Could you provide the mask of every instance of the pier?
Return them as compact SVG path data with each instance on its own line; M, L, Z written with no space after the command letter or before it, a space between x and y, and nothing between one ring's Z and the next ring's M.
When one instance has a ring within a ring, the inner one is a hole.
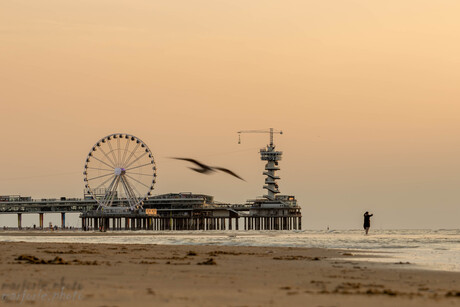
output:
M36 200L26 197L21 200L16 198L0 201L0 214L16 214L18 219L18 228L22 229L22 218L24 214L37 214L37 228L43 229L44 214L55 213L61 213L61 228L65 228L66 213L80 213L81 221L81 229L86 230L218 230L290 230L301 229L301 214L300 207L296 205L288 205L278 208L269 208L260 204L215 204L212 196L188 193L170 193L149 198L144 202L143 209L132 211L123 207L115 207L97 211L98 203L92 199L81 199L60 197L60 199L42 199ZM115 204L122 203L127 200L119 199Z
M281 178L274 173L280 170L278 165L283 153L274 149L273 134L283 132L272 129L266 130L252 130L238 131L241 143L241 133L270 133L270 144L260 150L261 160L266 162L264 174L266 183L262 188L268 191L264 196L241 204L230 204L215 202L213 196L188 192L163 194L152 196L153 187L157 179L155 162L152 153L146 144L133 135L117 133L109 135L99 140L91 149L86 159L83 175L84 175L85 188L82 199L64 197L49 199L34 199L17 195L0 196L0 214L17 214L18 229L22 229L22 218L24 214L38 214L38 229L44 229L44 215L50 213L61 213L61 228L66 228L66 213L80 213L81 229L94 231L141 230L163 231L198 230L296 230L302 229L301 210L294 195L281 195L277 181Z
M301 216L300 207L287 205L283 207L272 208L256 207L250 204L229 204L225 205L207 204L206 200L212 196L179 193L173 194L160 195L145 203L142 210L131 211L125 208L114 208L88 211L81 214L83 230L204 230L301 230ZM161 208L169 205L171 208Z

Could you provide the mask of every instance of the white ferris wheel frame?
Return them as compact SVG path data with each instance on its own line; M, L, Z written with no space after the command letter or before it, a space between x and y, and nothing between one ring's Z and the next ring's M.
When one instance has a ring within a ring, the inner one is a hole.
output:
M83 173L84 175L85 187L98 204L98 209L110 207L114 204L115 199L119 186L124 192L126 197L127 205L131 210L142 208L143 201L150 195L156 181L156 166L152 152L144 142L135 136L123 133L115 133L101 138L91 149L86 159ZM141 174L144 176L151 176L152 179L149 185L131 176L131 171L141 168L145 168L151 166L149 174ZM91 174L90 169L104 170L106 174L88 178ZM97 190L109 182L110 182L102 198L97 196ZM104 168L91 168L91 162L93 158L104 165ZM100 178L104 178L104 181L96 187L91 187L91 181ZM145 192L140 192L131 182L136 182L145 188ZM100 146L106 142L111 150L106 153ZM141 165L132 166L142 158L149 161ZM96 151L101 152L105 159L102 160L94 155ZM128 153L129 145L135 142L135 147L132 151ZM135 158L135 152L140 148L142 153ZM113 140L118 151L113 150L112 145ZM121 147L122 146L124 151L120 151ZM122 140L126 140L122 145Z

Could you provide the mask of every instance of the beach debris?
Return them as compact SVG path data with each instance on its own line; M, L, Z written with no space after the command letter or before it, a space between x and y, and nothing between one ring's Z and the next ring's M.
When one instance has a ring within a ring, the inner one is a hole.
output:
M78 265L99 265L99 264L96 260L92 261L82 261L78 259L76 259L72 261L73 264Z
M284 286L279 288L282 290L291 290L291 287L289 286Z
M173 265L189 265L192 263L188 262L174 262L168 261L164 264Z
M346 282L341 284L336 288L337 290L344 289L358 289L362 286L361 285L360 283Z
M48 260L41 259L37 257L29 255L20 255L20 256L15 259L15 260L20 261L25 261L26 263L35 264L68 264L70 263L65 261L60 257L56 256L54 259Z
M321 285L328 284L331 282L329 281L323 281L311 280L310 283L313 284Z
M199 265L215 265L217 264L213 258L208 258L208 259L202 262L196 264Z
M427 287L420 287L419 286L418 291L428 291L431 290Z
M460 291L451 291L447 292L445 296L448 297L460 297Z
M385 289L384 291L383 289L383 294L391 296L396 296L398 293L395 291L389 289Z
M341 254L344 256L353 256L353 254L348 252L346 252Z
M378 288L383 288L386 286L379 284L372 283L370 284L363 284L363 287Z
M399 261L401 262L396 262L395 264L403 265L412 264L409 262L405 262Z
M143 260L138 263L140 264L157 264L157 262L153 261L147 261Z
M316 257L300 256L282 256L278 257L273 257L274 260L301 260L318 261L322 259L320 257Z
M71 250L64 251L54 250L46 250L42 251L45 253L54 254L97 254L98 252L90 250L84 249L83 249L79 251Z
M365 294L372 295L384 295L395 296L399 294L395 291L388 289L380 290L372 289L368 289L365 293Z
M156 260L183 260L187 259L187 256L180 257L176 256L171 256L173 257L145 257L145 259Z
M213 251L208 253L209 256L215 257L219 255L255 255L255 253L248 253L236 252L218 251Z
M154 295L156 295L155 291L154 291L150 288L145 289L147 290L147 294Z
M197 256L197 253L193 251L189 251L187 254L187 256Z
M295 295L300 293L296 291L295 291L290 291L285 294L290 295Z
M354 293L349 291L351 290L356 290L361 288L361 284L359 283L346 282L340 284L334 289L333 293L345 294L349 294Z

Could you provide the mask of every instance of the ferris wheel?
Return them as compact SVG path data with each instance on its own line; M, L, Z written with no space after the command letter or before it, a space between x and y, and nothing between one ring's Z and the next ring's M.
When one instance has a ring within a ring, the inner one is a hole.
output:
M147 145L138 138L132 135L119 133L109 135L99 140L92 148L87 156L84 168L84 179L86 188L99 205L98 209L115 205L123 207L128 207L132 209L141 208L144 200L152 193L156 179L156 168L153 156Z

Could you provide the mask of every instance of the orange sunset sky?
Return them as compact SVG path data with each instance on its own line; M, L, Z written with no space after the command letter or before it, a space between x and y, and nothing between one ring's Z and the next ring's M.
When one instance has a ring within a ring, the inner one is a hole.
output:
M69 1L55 0L1 0L0 5L0 128L2 137L0 155L0 195L18 194L35 197L82 197L84 185L82 171L87 153L98 139L111 133L120 132L134 134L148 144L155 156L158 168L158 181L154 190L156 194L186 191L213 195L219 201L239 203L263 194L263 164L257 150L267 144L269 135L243 134L241 146L237 144L237 130L276 128L285 132L274 137L278 149L284 151L280 174L281 193L295 195L302 207L304 229L361 228L363 211L374 212L372 227L377 228L459 228L460 208L460 0L399 0L379 1L357 0L280 1L200 0L196 1L90 0ZM248 181L244 182L223 174L205 176L190 171L185 162L167 159L172 156L192 157L207 163L230 168ZM15 216L1 216L0 223L11 218L15 224Z

